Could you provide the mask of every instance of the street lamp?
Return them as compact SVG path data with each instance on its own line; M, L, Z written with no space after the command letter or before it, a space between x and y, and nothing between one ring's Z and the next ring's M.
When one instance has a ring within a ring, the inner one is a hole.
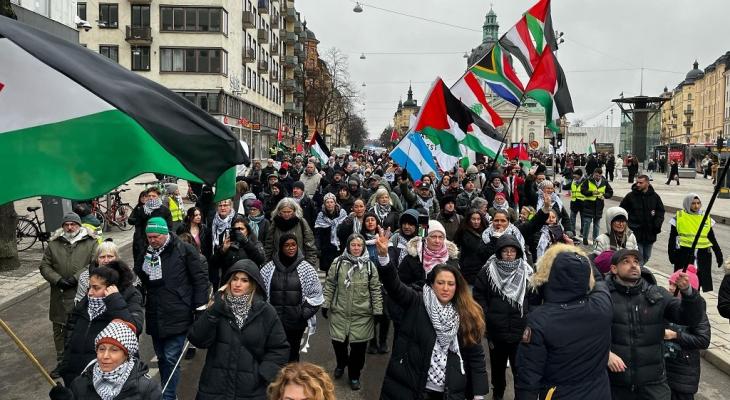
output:
M353 12L358 13L362 13L363 11L363 9L359 2L357 2L355 7L353 8Z
M359 58L362 60L366 59L366 57L364 53L361 53L361 56Z

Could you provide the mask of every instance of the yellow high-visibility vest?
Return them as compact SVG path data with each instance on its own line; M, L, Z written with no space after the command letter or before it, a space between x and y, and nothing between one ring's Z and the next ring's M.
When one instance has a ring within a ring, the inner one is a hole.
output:
M591 193L591 195L587 196L583 195L583 200L590 201L595 201L599 198L597 196L592 193L596 191L597 191L602 194L600 195L605 195L606 188L607 186L605 185L600 187L600 188L596 186L596 185L592 180L588 180L588 188Z
M681 247L691 248L696 234L699 228L703 215L693 214L688 213L683 210L678 210L676 213L676 227L679 237L679 242ZM709 232L711 228L711 220L708 216L708 219L704 225L697 244L696 248L702 249L711 247L712 245L708 237Z
M580 189L581 184L576 184L576 180L573 180L571 184L571 202L574 201L580 201L584 200L584 197Z
M174 222L183 221L183 214L182 210L176 202L172 196L170 196L169 199L168 206L171 213L173 223Z

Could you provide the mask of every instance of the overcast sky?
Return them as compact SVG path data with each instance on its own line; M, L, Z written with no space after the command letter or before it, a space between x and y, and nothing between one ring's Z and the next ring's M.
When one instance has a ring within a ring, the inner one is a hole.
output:
M611 108L615 109L613 127L619 124L619 111L610 101L622 92L627 96L639 94L641 85L641 67L644 66L643 94L658 96L666 85L671 89L682 81L696 58L702 70L730 49L727 37L730 0L553 0L552 11L554 28L565 33L565 40L557 55L566 73L576 113L568 115L570 120L581 119L589 126L605 126ZM440 75L449 86L465 72L466 64L463 53L481 43L481 28L491 3L498 17L501 35L513 26L518 19L536 0L368 0L363 3L364 13L352 12L355 3L347 0L296 0L296 6L320 41L319 48L322 54L327 48L336 47L349 55L351 79L361 91L360 114L365 117L372 137L377 136L392 120L399 98L405 99L409 81L413 82L414 96L420 103L434 78ZM375 6L463 27L459 28L424 21L372 8L367 5ZM387 55L367 54L379 52L440 52L453 54L407 55ZM363 51L368 59L358 58Z

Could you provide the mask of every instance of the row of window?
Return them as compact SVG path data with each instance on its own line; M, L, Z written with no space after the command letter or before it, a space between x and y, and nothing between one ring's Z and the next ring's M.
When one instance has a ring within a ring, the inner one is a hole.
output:
M131 70L138 71L150 71L150 47L146 46L131 47ZM118 63L119 61L119 47L115 45L99 45L99 53L104 56Z
M280 89L276 87L269 81L262 76L264 75L257 74L256 70L246 67L245 78L245 86L259 94L276 103L281 105L282 99Z
M160 48L160 72L167 72L213 73L227 75L227 52L222 49L194 48ZM150 47L146 46L137 46L131 48L131 69L138 71L150 71ZM102 45L98 48L100 54L119 63L119 47L115 45Z

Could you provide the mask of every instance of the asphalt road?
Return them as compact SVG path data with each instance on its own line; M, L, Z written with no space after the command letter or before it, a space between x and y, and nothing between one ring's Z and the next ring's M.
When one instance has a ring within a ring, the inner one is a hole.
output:
M31 297L19 304L0 312L0 316L11 326L45 367L51 370L55 365L51 325L48 320L47 315L49 297L48 289ZM2 363L0 370L0 400L46 399L49 388L47 383L15 345L6 335L0 333L0 359ZM368 355L362 378L362 390L356 392L350 391L346 378L336 381L337 399L377 399L387 364L389 355ZM700 391L696 398L717 400L726 399L730 389L730 377L703 360L701 362L701 378ZM329 371L333 370L335 366L334 355L328 335L328 328L321 318L319 328L312 340L309 354L303 354L302 359L319 364ZM192 361L182 361L183 377L178 393L180 400L191 400L195 398L198 380L205 356L201 349ZM672 271L666 252L666 243L668 236L668 216L665 223L665 228L654 248L654 254L650 263L651 267L668 273ZM141 355L144 360L152 360L154 355L149 337L143 333L141 343ZM716 225L715 232L721 244L730 243L730 227L723 225ZM718 289L722 277L722 271L713 267L713 279ZM129 248L122 252L123 259L132 260ZM156 373L156 364L151 362L152 372ZM607 206L619 204L608 199ZM505 398L512 398L512 394L509 390ZM511 376L508 376L508 386L511 386Z

